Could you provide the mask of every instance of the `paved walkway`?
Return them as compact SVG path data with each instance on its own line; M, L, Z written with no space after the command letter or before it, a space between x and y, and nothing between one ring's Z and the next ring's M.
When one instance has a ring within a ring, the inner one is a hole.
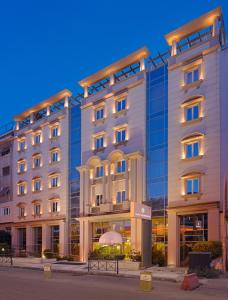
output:
M57 272L84 273L88 273L87 264L79 265L81 264L64 263L66 264L56 262L55 260L46 260L30 258L13 258L13 267L33 269L43 269L44 265L51 262L52 271ZM132 271L128 270L119 270L119 276L128 277L134 277L138 278L141 271L151 271L153 275L153 279L160 280L170 281L174 282L178 282L182 281L185 269L181 268L166 268L153 267L143 270ZM97 274L116 275L112 272L108 272L94 271L89 273Z

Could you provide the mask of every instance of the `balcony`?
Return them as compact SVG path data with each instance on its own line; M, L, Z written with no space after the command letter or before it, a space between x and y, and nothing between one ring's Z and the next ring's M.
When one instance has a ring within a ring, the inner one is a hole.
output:
M124 202L119 204L107 203L102 204L99 206L90 207L89 212L90 215L97 215L110 214L114 213L125 212L130 210L130 201L124 201Z

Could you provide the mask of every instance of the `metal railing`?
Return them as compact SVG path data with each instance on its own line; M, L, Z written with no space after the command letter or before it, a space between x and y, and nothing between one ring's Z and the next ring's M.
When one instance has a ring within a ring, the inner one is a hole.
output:
M88 262L88 272L93 271L113 272L115 272L117 274L119 274L119 265L118 260L98 260L100 259L95 260L89 259Z
M11 253L1 253L0 256L0 265L8 265L12 266L13 264L13 257Z

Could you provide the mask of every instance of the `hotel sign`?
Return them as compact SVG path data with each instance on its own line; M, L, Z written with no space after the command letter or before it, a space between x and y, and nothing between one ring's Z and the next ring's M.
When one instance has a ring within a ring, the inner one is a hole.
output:
M131 204L131 217L143 219L147 220L151 220L152 216L151 209L152 208L144 204L141 204L133 202Z

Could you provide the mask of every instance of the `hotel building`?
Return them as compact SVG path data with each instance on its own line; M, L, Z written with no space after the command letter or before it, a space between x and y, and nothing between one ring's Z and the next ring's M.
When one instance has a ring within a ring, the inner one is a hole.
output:
M79 82L80 86L84 89L84 93L73 97L70 91L64 90L14 118L17 122L15 129L0 137L0 148L10 144L12 151L6 155L9 162L4 163L5 158L1 157L0 166L5 167L9 165L12 171L8 177L9 183L0 183L2 189L9 186L12 192L9 197L0 203L1 213L0 222L1 228L10 229L12 234L12 245L18 251L23 250L33 254L48 248L62 255L68 254L79 255L82 261L87 261L89 252L98 248L100 236L108 231L117 231L121 236L123 253L128 253L133 249L142 253L143 262L149 265L152 246L161 249L166 253L168 265L186 265L188 261L188 253L197 241L218 240L225 242L225 229L228 210L226 203L228 167L227 157L228 149L227 101L228 89L226 82L228 75L228 53L221 8L217 8L164 36L170 48L167 52L152 58L146 47L140 49ZM5 207L10 207L10 216L2 216Z

